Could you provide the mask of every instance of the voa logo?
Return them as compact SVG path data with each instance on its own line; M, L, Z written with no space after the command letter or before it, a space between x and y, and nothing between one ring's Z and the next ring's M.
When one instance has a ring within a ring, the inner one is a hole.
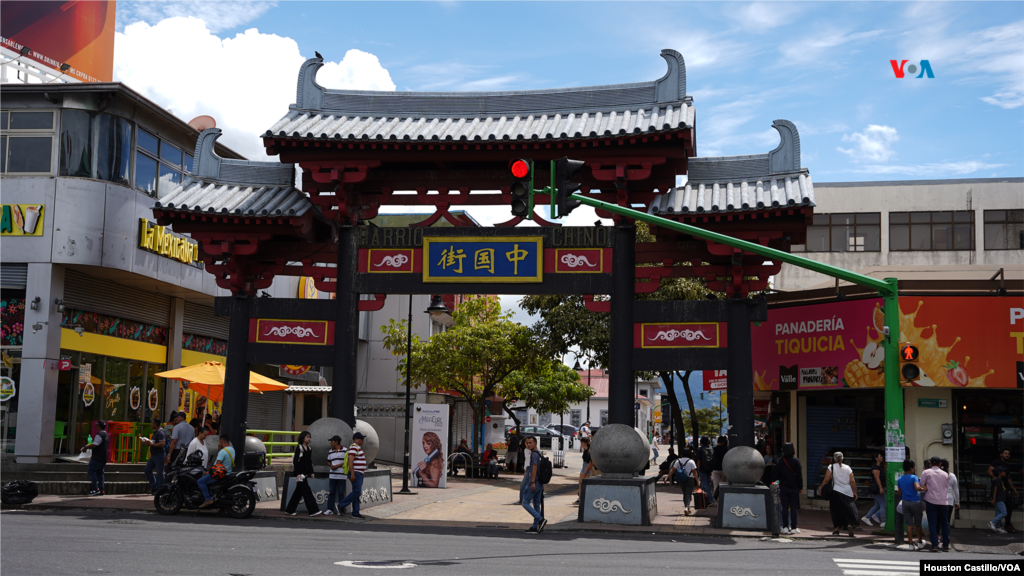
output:
M910 76L917 78L935 78L929 60L921 60L919 65L913 64L908 65L904 68L908 60L890 60L891 65L896 78L901 79ZM917 76L912 75L917 74Z

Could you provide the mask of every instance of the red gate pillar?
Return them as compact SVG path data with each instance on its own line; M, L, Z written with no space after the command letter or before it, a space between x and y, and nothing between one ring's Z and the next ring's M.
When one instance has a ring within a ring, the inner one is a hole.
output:
M358 305L359 295L356 290L358 253L357 240L357 231L355 226L338 226L338 235L335 334L334 342L335 354L332 388L332 405L331 416L342 420L351 426L355 427L355 413L359 316Z
M624 424L633 428L634 418L634 377L632 363L633 347L633 313L635 274L635 230L632 221L623 219L622 224L615 227L612 274L613 278L613 292L611 300L611 330L608 403L608 423Z

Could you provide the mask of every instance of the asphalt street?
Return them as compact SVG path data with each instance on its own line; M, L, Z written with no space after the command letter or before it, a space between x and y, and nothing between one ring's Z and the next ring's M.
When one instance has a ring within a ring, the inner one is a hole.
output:
M477 575L502 574L559 576L564 575L639 575L674 573L821 576L855 574L859 576L917 574L917 559L938 555L902 552L879 546L833 540L805 542L763 541L751 538L687 538L634 534L544 533L536 536L483 524L474 530L385 526L336 525L268 519L233 520L221 517L193 518L188 516L162 517L151 514L97 512L63 513L4 511L0 516L0 569L4 576L83 574L143 575L148 574L220 576L241 575L326 575L365 574L367 569L398 568L409 574ZM941 557L979 559L979 555L952 552Z

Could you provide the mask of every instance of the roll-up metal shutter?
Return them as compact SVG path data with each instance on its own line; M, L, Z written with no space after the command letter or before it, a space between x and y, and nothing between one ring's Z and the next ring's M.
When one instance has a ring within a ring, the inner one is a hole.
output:
M171 310L171 298L163 294L147 292L89 276L80 272L68 269L65 275L65 288L64 303L69 307L162 326L168 326Z
M0 284L3 288L20 289L25 289L27 284L27 264L4 264L0 266Z
M273 391L260 394L250 394L248 400L248 407L246 421L248 429L263 430L280 430L283 422L283 413L285 402L285 391Z
M459 441L464 438L472 446L471 440L473 436L472 431L473 424L471 407L467 401L456 401L454 405L455 409L454 416L453 437L450 439L452 447L458 445Z
M219 338L224 340L228 338L229 318L215 317L213 308L186 301L184 307L183 332Z
M821 472L823 459L832 457L828 450L832 448L849 447L856 447L857 443L856 426L856 408L819 406L807 406L806 434L807 440L807 467L808 485L813 486L819 486L822 478Z

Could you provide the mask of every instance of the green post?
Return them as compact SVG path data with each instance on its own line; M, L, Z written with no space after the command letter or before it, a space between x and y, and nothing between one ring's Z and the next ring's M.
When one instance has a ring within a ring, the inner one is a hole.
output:
M556 180L556 163L553 159L550 163L550 183L549 194L550 208L549 219L554 219L562 216L560 215L556 216L556 196L555 192Z
M885 420L886 446L903 448L904 444L904 417L903 394L900 382L898 281L894 277L881 280L782 251L643 212L576 194L574 196L584 204L622 216L641 221L772 259L780 261L877 290L883 301L885 325L889 330L889 336L883 339L885 355ZM902 473L902 457L897 463L887 463L887 516L885 530L892 531L895 513L894 496L895 477Z
M885 282L890 285L890 289L883 294L883 310L885 318L885 325L889 331L889 336L884 338L885 364L885 428L887 448L904 448L904 399L900 379L899 347L900 337L898 291L898 283L896 278L886 278ZM886 456L886 506L887 512L885 530L890 532L894 530L895 507L894 491L896 478L902 474L902 457L896 462L889 462Z

